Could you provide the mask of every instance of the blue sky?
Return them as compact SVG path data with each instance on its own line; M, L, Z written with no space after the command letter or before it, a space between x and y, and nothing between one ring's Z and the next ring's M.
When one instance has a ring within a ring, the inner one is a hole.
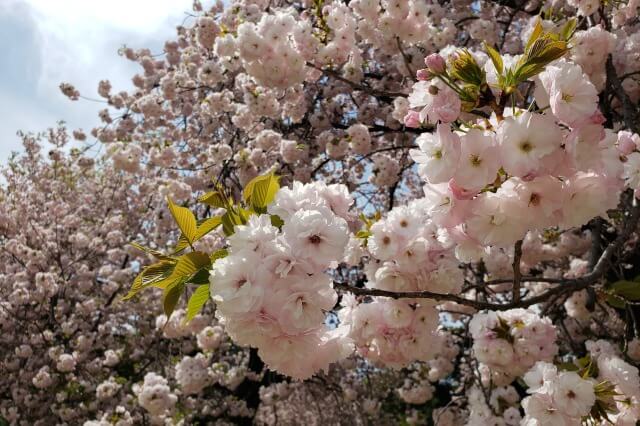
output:
M117 54L117 50L124 44L135 48L148 47L154 52L161 52L165 40L174 37L176 26L182 23L186 15L191 9L192 0L0 0L0 162L4 162L13 150L19 150L21 145L16 135L16 130L41 131L52 126L59 120L64 120L70 129L81 128L88 132L97 122L97 111L104 108L103 104L83 100L71 102L59 92L58 86L62 81L74 84L84 96L97 98L97 84L102 78L111 80L114 91L132 88L130 79L139 70L135 65Z

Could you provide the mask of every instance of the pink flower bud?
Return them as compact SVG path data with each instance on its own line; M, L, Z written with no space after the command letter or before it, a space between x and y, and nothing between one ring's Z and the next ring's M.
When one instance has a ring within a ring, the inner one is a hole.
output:
M449 188L456 199L461 200L471 200L474 196L478 194L478 191L470 190L463 188L457 184L453 178L449 182Z
M419 113L415 111L409 111L406 116L405 114L404 121L404 125L407 127L412 128L416 128L420 127L420 120Z
M426 68L424 69L420 69L416 72L416 76L417 80L422 81L426 81L430 80L433 76L430 71Z
M606 121L606 119L602 113L598 110L596 110L590 118L590 122L596 124L604 124Z
M440 74L445 72L446 68L446 64L444 58L440 55L436 53L431 54L425 58L425 63L430 71L434 74Z
M622 154L627 155L631 154L637 147L633 139L633 135L629 132L625 131L618 132L617 148Z

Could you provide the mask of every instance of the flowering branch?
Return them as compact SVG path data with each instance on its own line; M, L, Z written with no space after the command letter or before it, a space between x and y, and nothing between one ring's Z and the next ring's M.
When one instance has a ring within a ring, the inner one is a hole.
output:
M580 277L561 281L562 285L557 286L537 296L522 300L518 299L508 303L494 303L478 301L451 294L443 294L427 291L405 292L397 292L368 288L357 288L344 283L334 282L334 288L362 296L370 296L387 297L395 299L429 299L437 301L449 301L481 310L485 309L489 310L504 311L516 308L525 308L546 301L553 296L572 293L583 289L593 284L603 277L609 268L609 262L614 253L622 248L636 228L640 215L640 206L634 197L632 207L628 213L627 221L617 238L609 244L600 257L593 270L589 273ZM516 286L514 277L514 291Z

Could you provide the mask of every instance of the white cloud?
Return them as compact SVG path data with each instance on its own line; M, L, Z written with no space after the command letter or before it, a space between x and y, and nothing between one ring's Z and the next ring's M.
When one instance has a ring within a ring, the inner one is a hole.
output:
M3 53L0 65L0 97L3 101L0 107L0 161L7 158L11 150L19 148L19 141L15 136L16 130L40 131L54 125L57 120L65 120L71 129L80 127L88 130L98 122L97 113L104 105L84 100L72 102L61 95L57 86L63 81L72 83L86 96L95 98L99 79L110 79L115 90L131 89L130 79L138 70L138 66L117 55L117 51L124 43L134 48L147 47L156 52L161 52L164 41L174 37L176 26L182 23L191 7L192 0L113 0L107 1L79 0L0 0L0 49Z

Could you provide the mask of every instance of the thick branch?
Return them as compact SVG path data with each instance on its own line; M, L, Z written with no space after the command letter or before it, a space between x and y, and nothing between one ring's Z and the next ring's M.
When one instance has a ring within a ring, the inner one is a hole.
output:
M622 86L622 82L618 76L613 63L612 56L609 54L606 64L607 77L612 86L615 91L616 96L622 102L623 115L626 126L635 133L640 132L640 127L638 124L638 110Z

